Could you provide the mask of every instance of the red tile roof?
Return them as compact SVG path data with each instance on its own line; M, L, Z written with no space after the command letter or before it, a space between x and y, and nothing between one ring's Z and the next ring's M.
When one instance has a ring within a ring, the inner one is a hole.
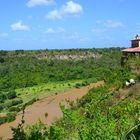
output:
M135 47L137 48L128 48L121 51L124 52L131 52L129 53L133 52L131 53L135 52L139 52L140 54L140 47Z

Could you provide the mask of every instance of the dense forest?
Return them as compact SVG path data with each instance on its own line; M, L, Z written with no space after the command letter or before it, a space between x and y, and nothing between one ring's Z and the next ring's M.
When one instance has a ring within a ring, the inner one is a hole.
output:
M64 117L53 124L48 129L43 123L39 123L25 129L21 126L25 124L23 119L22 122L17 128L13 128L13 139L17 140L21 139L28 140L48 139L52 140L56 139L60 140L65 139L72 139L76 140L79 139L84 140L95 139L99 140L103 139L107 140L110 139L114 140L123 139L139 139L139 116L140 118L139 110L140 106L139 97L139 84L129 89L124 89L124 82L126 79L133 78L139 80L140 76L139 67L135 67L140 64L139 58L130 59L121 67L121 48L112 48L96 49L92 49L81 49L59 50L50 50L28 51L19 50L17 51L1 51L0 54L0 92L1 99L0 104L0 112L8 112L6 117L1 117L1 123L8 121L14 120L15 114L24 107L24 102L17 92L16 94L17 89L23 88L28 88L52 82L64 82L72 80L81 80L81 83L76 83L75 87L85 85L91 82L95 82L101 80L105 80L105 85L91 90L88 94L83 97L75 103L70 103L70 108L65 107L62 103L61 107ZM8 104L13 107L8 111L4 111L3 106L8 108ZM19 109L16 109L18 105Z
M101 71L105 71L108 70L118 68L120 67L120 61L121 53L119 48L113 48L111 49L81 49L59 50L54 50L26 51L20 50L8 52L9 51L0 51L0 89L14 89L24 87L29 87L43 83L46 83L50 81L61 81L75 79L86 79L95 77L96 78L101 78L101 75L103 76L104 72L101 74L100 70Z

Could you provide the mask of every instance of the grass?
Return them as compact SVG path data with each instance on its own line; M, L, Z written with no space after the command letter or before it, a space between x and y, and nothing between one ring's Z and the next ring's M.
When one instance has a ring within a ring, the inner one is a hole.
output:
M63 93L71 89L71 88L75 88L77 84L78 85L80 85L77 87L83 86L90 83L92 82L87 80L82 79L84 80L74 80L64 81L54 82L50 82L45 84L37 85L32 87L28 87L24 88L16 89L17 97L13 99L15 100L20 99L24 102L23 103L16 105L15 104L12 108L7 107L7 105L9 105L11 101L12 100L7 100L5 103L6 107L0 112L0 116L2 116L4 112L5 113L14 112L18 112L18 109L22 109L25 104L29 105L33 104L33 102L37 101L37 100L51 95L55 95ZM96 81L91 81L94 82Z
M80 84L84 81L82 80L71 80L73 81L69 81L55 82L50 82L46 84L38 85L31 87L16 89L16 90L18 97L22 98L23 102L23 104L24 104L35 98L39 99L40 98L46 97L47 96L56 94L65 92L66 91L71 88L75 87L75 86L77 83Z

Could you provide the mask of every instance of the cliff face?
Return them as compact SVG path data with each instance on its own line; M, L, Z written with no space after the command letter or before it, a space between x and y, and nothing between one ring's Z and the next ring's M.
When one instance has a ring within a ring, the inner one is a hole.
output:
M140 66L134 65L130 65L129 67L132 72L132 73L137 74L139 74L140 72Z
M132 57L130 58L125 62L125 66L129 68L130 69L132 73L136 74L140 74L140 57Z

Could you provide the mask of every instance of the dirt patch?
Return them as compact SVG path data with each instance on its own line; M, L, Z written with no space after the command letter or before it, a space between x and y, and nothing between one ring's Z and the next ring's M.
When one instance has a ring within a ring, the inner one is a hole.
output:
M140 83L135 83L137 84L130 86L132 87L125 87L125 88L118 90L120 91L114 92L113 96L112 96L109 98L109 102L110 106L115 106L116 105L120 102L126 98L132 98L139 94L140 92Z
M51 96L43 98L36 102L26 108L25 113L25 118L24 116L25 121L25 125L30 125L36 123L39 119L47 125L51 125L50 124L57 119L62 117L63 115L61 111L59 106L60 102L67 100L74 101L75 101L80 98L84 95L92 88L103 85L105 83L102 81L98 81L100 82L90 84L90 85L84 87L72 89L64 93ZM0 125L0 137L2 137L5 139L11 138L12 136L12 132L10 128L11 126L15 127L20 123L22 115L22 112L19 112L16 117L16 120L12 122L3 124L4 125ZM46 111L48 113L48 117L46 119L45 115Z

